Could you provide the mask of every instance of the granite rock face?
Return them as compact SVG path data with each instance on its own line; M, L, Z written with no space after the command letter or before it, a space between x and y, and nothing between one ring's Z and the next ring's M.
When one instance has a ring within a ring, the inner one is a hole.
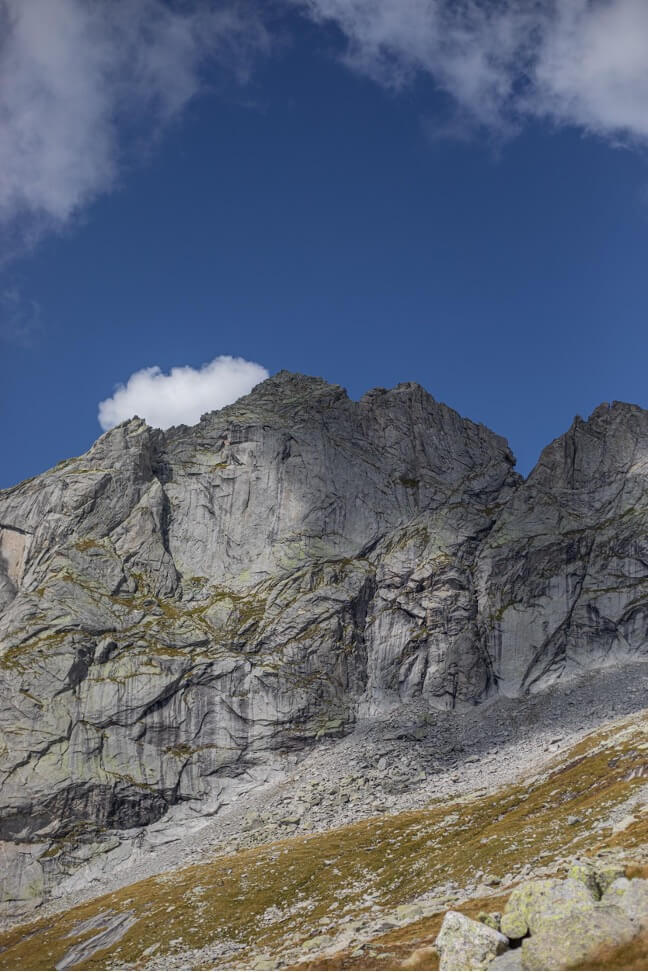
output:
M480 549L475 569L482 647L492 660L500 692L513 695L545 687L564 675L644 656L648 650L648 412L630 404L600 405L587 422L577 418L568 432L545 448L534 470L509 500Z
M196 818L215 813L245 788L262 783L290 753L417 698L434 708L463 708L496 696L529 692L571 672L645 654L648 642L648 413L629 405L604 406L546 449L530 478L522 483L505 440L440 404L416 384L374 390L354 403L339 386L282 372L233 405L205 416L198 425L161 432L135 418L102 436L88 453L0 494L0 832L11 877L3 893L9 911L36 899L81 861L114 848L116 834L169 819L178 808Z

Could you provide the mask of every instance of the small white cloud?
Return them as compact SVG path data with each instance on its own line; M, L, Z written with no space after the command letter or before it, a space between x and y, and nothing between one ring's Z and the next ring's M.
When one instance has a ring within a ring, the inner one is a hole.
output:
M269 37L253 7L233 0L215 4L207 0L185 0L180 4L163 0L0 0L0 221L3 225L3 250L8 258L37 241L44 232L61 230L89 203L116 184L134 132L138 146L157 135L175 119L203 86L203 69L208 62L239 82L246 80L255 57L269 48Z
M224 407L246 394L258 383L268 378L269 372L262 366L239 357L220 356L198 369L187 366L175 367L166 375L157 365L134 372L125 384L118 385L112 397L100 402L98 416L101 427L105 431L137 415L153 427L165 429L180 424L193 425L206 412Z

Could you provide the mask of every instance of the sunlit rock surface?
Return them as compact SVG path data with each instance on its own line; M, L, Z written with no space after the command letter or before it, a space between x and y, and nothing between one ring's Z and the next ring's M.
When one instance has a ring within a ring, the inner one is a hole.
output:
M416 699L433 708L466 708L488 699L531 691L567 674L642 655L648 647L648 413L629 405L603 406L547 448L529 479L522 483L505 440L437 402L415 383L374 390L355 403L336 385L282 372L227 409L205 415L198 425L161 432L135 418L101 437L88 453L0 494L0 832L9 879L4 893L9 909L37 899L82 860L115 849L115 833L180 818L168 808L198 815L213 814L247 788L273 776L287 755Z

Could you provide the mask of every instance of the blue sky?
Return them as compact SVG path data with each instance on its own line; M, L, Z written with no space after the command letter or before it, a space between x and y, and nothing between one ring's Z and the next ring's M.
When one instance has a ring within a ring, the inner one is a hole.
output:
M162 0L114 0L122 23L83 21L82 0L45 0L62 15L45 25L43 0L0 0L0 20L10 41L0 52L0 76L20 62L25 76L4 98L0 138L0 215L5 229L0 277L0 486L8 486L87 448L100 433L97 406L141 368L198 367L224 354L257 362L271 373L282 368L323 376L358 397L369 388L415 379L439 399L508 437L523 474L533 466L542 447L602 401L621 399L647 406L648 97L648 5L628 0L567 1L573 17L546 13L543 45L529 55L523 39L532 36L531 3L503 3L508 21L486 21L468 7L465 23L436 22L445 0L322 0L236 5L236 20L228 3L188 3L182 8ZM135 18L139 53L156 42L151 26L182 15L186 35L177 49L159 32L168 75L143 82L125 72L118 94L102 63L116 55L112 39ZM461 27L483 46L481 68L462 44L440 44ZM227 368L213 374L215 405L231 392ZM48 125L34 141L25 137L40 109ZM170 390L175 399L192 394L197 382ZM29 167L20 154L30 145Z

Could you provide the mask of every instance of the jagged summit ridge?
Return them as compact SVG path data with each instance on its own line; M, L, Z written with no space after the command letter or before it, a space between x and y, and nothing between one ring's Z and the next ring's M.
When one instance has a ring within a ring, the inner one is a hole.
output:
M51 841L103 840L106 833L212 813L279 768L288 754L369 718L415 702L433 708L463 708L491 699L537 689L571 673L643 656L648 646L648 414L635 406L602 407L549 446L525 483L513 470L513 457L504 438L462 417L413 383L372 391L353 402L340 386L281 371L234 404L164 433L135 418L103 435L87 453L0 494L0 682L6 703L0 715L0 838L10 843L19 876L34 868L45 892L71 864L65 855L40 858Z
M140 524L146 513L165 526L166 539L181 574L240 584L260 579L295 557L353 555L392 528L445 502L451 491L462 485L469 494L480 492L485 503L496 498L514 463L505 441L435 402L420 386L405 385L352 402L340 387L282 372L233 405L203 417L199 425L159 432L134 419L103 435L82 460L72 460L6 496L6 521L29 534L33 553L72 531L99 541L126 522L129 509ZM66 503L57 503L65 490ZM155 555L165 562L163 549Z

